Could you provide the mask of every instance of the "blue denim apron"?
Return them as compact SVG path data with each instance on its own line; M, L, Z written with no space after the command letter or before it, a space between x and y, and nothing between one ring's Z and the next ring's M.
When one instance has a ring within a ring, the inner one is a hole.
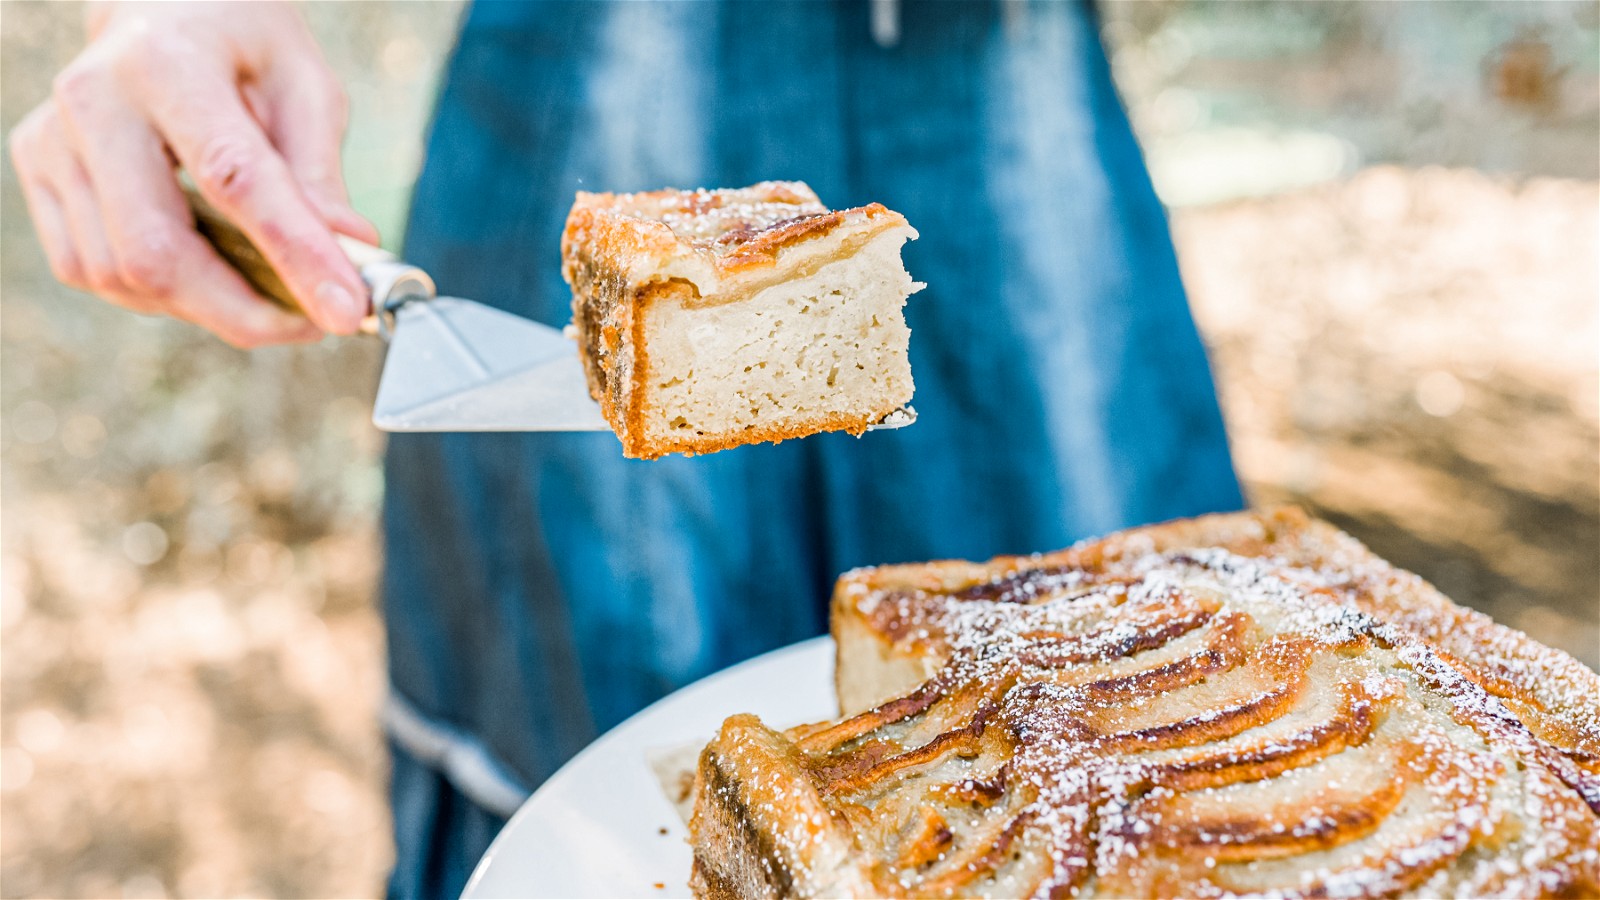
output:
M480 3L469 11L442 93L411 215L407 257L434 274L442 289L557 326L568 322L570 296L559 275L558 240L574 191L741 185L772 178L804 180L835 207L880 201L904 213L923 236L904 251L910 272L929 286L908 303L917 425L857 439L842 434L652 462L625 460L613 435L393 435L387 457L385 604L393 694L384 716L394 754L393 796L398 857L390 888L395 896L453 896L515 804L600 733L664 694L739 660L822 632L830 583L844 569L865 564L1049 550L1114 528L1241 506L1205 355L1187 309L1164 217L1109 76L1091 6L1075 3L901 2L896 39L874 38L868 2Z

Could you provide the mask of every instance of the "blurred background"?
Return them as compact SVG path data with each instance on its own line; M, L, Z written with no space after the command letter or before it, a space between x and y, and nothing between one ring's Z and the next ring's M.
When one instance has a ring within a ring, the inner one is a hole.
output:
M1171 220L1196 314L1211 349L1239 466L1255 502L1300 502L1456 598L1600 667L1600 3L1209 2L1154 0L1103 4L1104 36ZM390 855L383 798L384 756L374 717L383 687L381 631L373 603L382 438L367 423L379 352L362 340L243 354L178 323L135 317L52 284L8 164L0 183L0 894L19 897L358 896L379 894ZM354 201L396 242L439 69L452 43L457 3L310 3L304 9L354 101L347 164ZM9 132L82 43L78 5L7 0L0 7L0 126Z

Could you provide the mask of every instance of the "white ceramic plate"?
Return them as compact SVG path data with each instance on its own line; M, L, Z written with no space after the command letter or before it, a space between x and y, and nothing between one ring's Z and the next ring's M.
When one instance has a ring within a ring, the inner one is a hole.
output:
M686 830L647 761L647 754L710 741L726 716L751 711L780 729L837 716L833 685L833 641L824 636L769 653L701 680L657 702L604 735L559 770L517 812L480 861L462 896L468 900L553 897L658 898L690 897L687 886L692 861Z

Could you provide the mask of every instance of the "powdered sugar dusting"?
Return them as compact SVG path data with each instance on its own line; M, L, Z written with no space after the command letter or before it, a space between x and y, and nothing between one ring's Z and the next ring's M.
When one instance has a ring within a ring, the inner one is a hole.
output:
M747 188L710 190L662 191L618 196L614 202L615 208L629 217L661 222L681 239L696 247L721 252L730 252L763 231L830 212L805 185L792 182L765 182Z

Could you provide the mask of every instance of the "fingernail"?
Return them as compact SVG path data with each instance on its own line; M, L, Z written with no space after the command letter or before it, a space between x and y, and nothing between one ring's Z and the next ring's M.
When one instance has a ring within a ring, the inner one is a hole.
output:
M352 313L358 320L366 315L367 303L357 298L341 285L331 281L325 281L317 287L315 293L320 305L323 309L336 314L341 312Z

